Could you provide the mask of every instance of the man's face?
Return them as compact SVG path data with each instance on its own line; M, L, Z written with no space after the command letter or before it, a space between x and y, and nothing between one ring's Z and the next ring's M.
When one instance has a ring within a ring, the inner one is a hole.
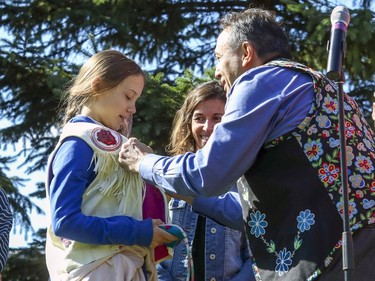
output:
M245 70L242 65L242 61L243 53L241 48L234 49L230 46L229 41L229 31L225 30L217 37L217 44L215 50L215 56L217 60L215 76L220 81L226 92L227 96L234 82Z

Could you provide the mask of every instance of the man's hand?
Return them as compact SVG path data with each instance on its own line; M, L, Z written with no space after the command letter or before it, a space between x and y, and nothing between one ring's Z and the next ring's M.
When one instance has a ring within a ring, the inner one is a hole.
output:
M150 147L145 144L140 142L138 139L134 138L130 138L127 142L123 144L121 150L119 154L119 161L120 165L126 168L129 168L130 171L137 172L139 171L139 164L142 158L146 155L153 152L153 151Z
M169 196L177 199L182 200L191 205L193 204L194 197L181 195L176 193L165 193Z

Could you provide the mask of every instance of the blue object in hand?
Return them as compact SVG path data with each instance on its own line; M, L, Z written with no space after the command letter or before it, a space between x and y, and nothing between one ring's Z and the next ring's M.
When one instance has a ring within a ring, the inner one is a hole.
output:
M163 224L159 225L160 228L177 237L178 239L169 243L164 244L168 247L172 248L175 246L185 238L185 234L182 228L177 225L171 224Z

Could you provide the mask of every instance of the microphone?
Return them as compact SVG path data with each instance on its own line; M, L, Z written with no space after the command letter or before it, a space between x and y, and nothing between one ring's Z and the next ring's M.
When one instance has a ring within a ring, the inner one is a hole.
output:
M338 6L334 8L331 14L331 25L332 23L330 40L328 43L328 54L327 73L327 77L332 80L338 80L342 75L342 70L343 58L345 57L346 47L346 41L345 43L347 28L350 21L350 14L348 10L345 6Z

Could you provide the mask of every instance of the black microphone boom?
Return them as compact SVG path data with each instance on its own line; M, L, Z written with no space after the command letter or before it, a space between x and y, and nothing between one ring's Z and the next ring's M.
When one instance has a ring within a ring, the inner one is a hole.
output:
M332 24L330 40L328 44L328 52L327 75L328 78L335 81L342 78L342 70L343 58L345 57L346 47L346 43L345 41L347 28L349 24L350 20L350 15L348 9L344 6L338 6L334 8L331 14L331 24Z

